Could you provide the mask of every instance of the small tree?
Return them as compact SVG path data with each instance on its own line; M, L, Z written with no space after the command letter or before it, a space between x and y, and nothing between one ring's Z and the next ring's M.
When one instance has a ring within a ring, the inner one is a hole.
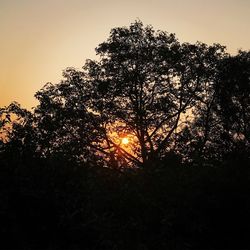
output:
M0 148L0 154L4 153L6 160L16 160L34 157L36 153L38 144L37 142L36 129L34 125L34 119L32 112L22 108L18 103L14 102L8 106L0 109L0 139L1 143Z
M103 141L102 135L102 131L100 127L100 119L98 115L89 110L89 94L88 84L83 73L71 68L67 68L63 73L64 79L58 85L46 84L41 90L36 93L35 97L39 100L39 104L34 111L36 126L38 130L38 139L40 147L40 151L45 157L55 154L62 154L63 156L76 161L87 161L97 160L96 148L99 143Z

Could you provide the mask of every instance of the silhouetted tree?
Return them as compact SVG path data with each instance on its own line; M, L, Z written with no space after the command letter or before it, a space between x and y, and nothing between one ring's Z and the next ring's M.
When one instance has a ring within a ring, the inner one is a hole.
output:
M101 133L100 120L99 116L89 109L89 85L86 80L84 74L71 68L69 68L64 71L63 75L65 79L56 85L46 84L43 89L37 92L35 96L39 101L39 105L36 107L34 112L36 124L38 131L40 149L41 153L47 156L57 153L61 154L77 161L84 161L93 159L97 160L96 149L98 142L102 141Z
M237 55L226 58L221 62L220 67L218 78L216 85L216 90L217 112L221 119L224 132L227 134L228 138L231 142L235 142L240 141L244 142L245 146L249 148L250 138L250 52L239 51Z
M243 142L245 147L249 147L249 53L241 52L236 56L230 56L224 52L225 47L218 44L211 46L201 43L191 44L178 42L174 35L159 31L155 32L151 26L144 27L139 20L127 27L112 29L108 40L97 47L96 52L101 58L97 61L88 60L81 71L71 68L66 69L63 74L64 79L60 83L55 85L48 83L35 95L39 102L33 113L29 113L24 123L15 123L14 128L9 136L10 141L18 140L22 145L26 139L33 143L31 147L43 157L47 157L56 153L78 161L104 161L113 166L127 166L131 164L135 166L150 165L152 161L163 158L170 152L182 155L184 159L219 160L224 152ZM127 136L131 142L127 146L121 145L121 138ZM14 104L4 111L13 113ZM10 118L9 114L4 118L4 124ZM19 108L19 114L27 112Z
M36 95L40 103L35 112L36 116L40 117L38 122L42 139L47 150L71 150L70 154L81 157L84 150L88 152L94 150L106 155L111 161L130 162L136 165L146 164L152 160L163 157L165 153L173 149L175 142L174 135L180 133L184 125L189 126L191 112L198 108L199 103L207 98L207 90L213 81L218 61L224 56L223 47L219 45L208 46L202 43L190 44L180 44L174 35L159 31L155 32L151 26L144 27L141 22L137 21L128 28L116 28L112 30L107 41L99 45L95 52L101 57L99 61L87 61L82 72L71 69L67 69L64 73L65 80L57 85L47 85L40 91ZM126 148L119 145L119 138L125 135L130 138L130 145Z
M23 108L17 103L13 101L9 106L0 109L0 129L2 144L3 151L6 158L8 153L9 159L24 159L25 157L30 158L35 156L38 147L37 132L34 121L34 117L33 113Z
M249 150L249 130L250 114L249 110L250 94L249 52L240 51L236 56L232 56L228 55L221 59L213 77L212 84L208 85L205 98L201 99L198 104L197 108L194 113L195 117L190 127L185 129L184 133L179 137L179 147L188 154L190 159L194 159L204 161L204 160L213 161L219 161L223 160L223 156L235 150L245 155Z

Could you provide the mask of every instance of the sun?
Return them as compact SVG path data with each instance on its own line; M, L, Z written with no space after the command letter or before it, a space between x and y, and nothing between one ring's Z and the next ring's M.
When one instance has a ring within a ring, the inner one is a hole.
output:
M129 143L129 142L128 138L124 137L123 139L122 137L122 144L126 144L125 145Z

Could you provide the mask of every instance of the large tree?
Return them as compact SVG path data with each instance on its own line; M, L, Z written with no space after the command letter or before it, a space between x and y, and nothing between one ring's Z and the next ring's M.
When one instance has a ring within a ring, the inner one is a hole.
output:
M90 84L91 93L93 93L90 108L102 117L107 129L107 145L116 146L112 133L129 135L131 139L130 149L137 162L144 164L154 158L160 158L173 149L175 142L175 135L192 120L191 113L201 101L207 99L210 94L211 85L213 84L218 62L224 56L224 47L218 45L208 46L202 43L190 44L186 43L180 44L173 34L160 31L155 32L151 26L144 27L141 22L135 22L128 28L116 28L112 30L107 41L99 45L95 51L100 57L100 61L88 61L84 68ZM131 156L123 152L125 157L131 159Z
M109 38L95 49L100 60L88 60L81 71L69 68L64 71L64 79L57 85L47 84L35 94L40 104L35 108L32 126L37 129L37 136L38 150L45 156L56 153L61 153L77 160L83 160L96 159L100 157L113 166L128 164L140 166L149 164L152 160L161 158L174 149L181 154L181 148L176 145L177 138L189 128L194 120L193 113L209 104L213 94L213 87L218 68L218 62L225 56L224 47L217 44L210 46L198 42L194 44L185 43L181 44L174 35L161 31L156 31L150 26L143 26L142 22L137 21L128 27L116 28L112 29ZM127 137L130 143L126 145L121 144L122 137Z

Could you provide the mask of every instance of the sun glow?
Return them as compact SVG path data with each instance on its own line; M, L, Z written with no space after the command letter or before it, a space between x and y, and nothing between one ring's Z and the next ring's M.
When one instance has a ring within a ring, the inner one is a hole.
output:
M128 138L124 137L123 139L122 137L122 144L126 144L125 145L129 143L129 142Z

